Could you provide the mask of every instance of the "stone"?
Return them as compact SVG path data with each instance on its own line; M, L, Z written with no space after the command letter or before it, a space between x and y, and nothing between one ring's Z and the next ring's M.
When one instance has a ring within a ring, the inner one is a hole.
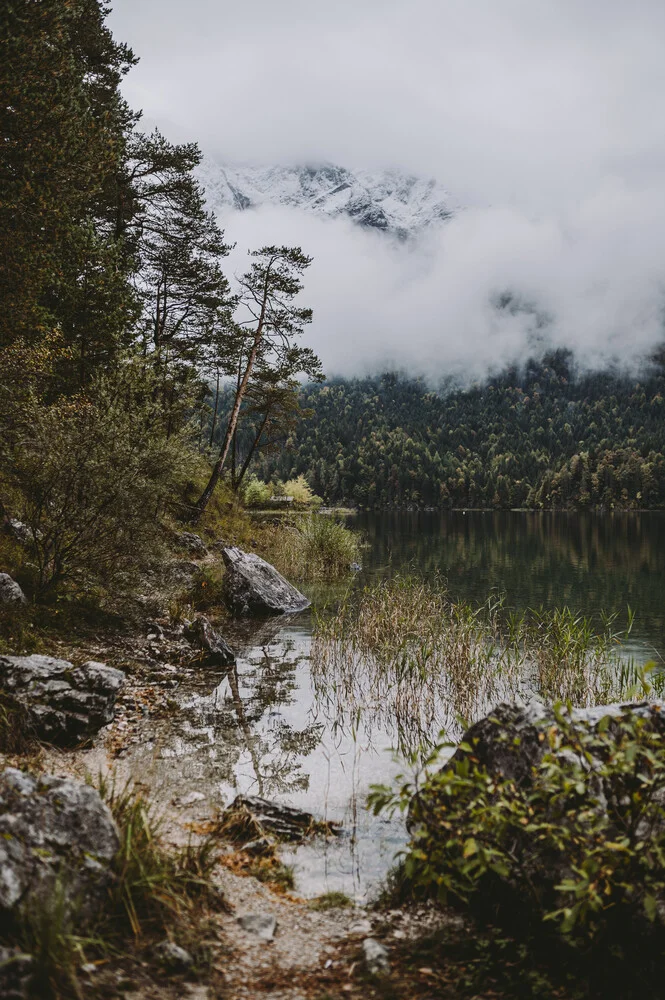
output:
M385 975L390 972L390 967L387 948L374 938L369 937L364 940L362 945L365 964L369 973L374 976Z
M558 726L552 709L536 699L525 705L502 703L471 727L463 737L463 742L473 746L475 755L481 765L522 785L530 782L533 768L538 765L549 748L548 743L542 736L552 726ZM619 718L628 714L648 719L661 733L665 733L665 702L654 701L629 704L619 704L573 709L569 718L572 724L594 730L603 717ZM448 762L447 767L463 757L458 749Z
M4 920L16 918L19 909L37 911L52 903L58 884L67 901L74 903L73 920L85 922L98 915L108 902L108 889L113 880L111 864L120 846L118 831L109 809L92 786L64 778L42 775L38 777L9 767L0 774L0 913Z
M317 821L313 815L303 810L255 796L247 795L238 795L225 813L245 810L260 828L282 840L298 842L315 832L339 834L341 829L333 823ZM248 841L256 839L250 832Z
M274 915L266 913L253 914L249 913L238 916L238 924L246 931L255 935L264 941L269 942L273 940L277 925L277 921Z
M202 557L206 555L208 550L201 537L197 533L185 531L179 534L177 538L177 543L180 548L184 549L192 555L196 557Z
M31 983L35 969L35 963L32 956L23 952L18 948L12 948L0 946L0 999L5 1000L27 1000L31 995Z
M114 716L116 699L125 682L124 672L91 660L76 668L71 662L42 655L25 656L0 656L0 688L26 717L27 723L35 736L44 741L61 746L72 746L92 737L101 727L111 722Z
M3 523L4 531L25 547L30 546L33 542L33 535L31 530L26 524L15 518L6 518ZM42 532L36 529L36 537L39 539L43 537Z
M173 971L185 971L191 968L194 964L194 960L191 954L186 950L174 942L166 939L156 945L154 950L155 956L160 963L167 968Z
M217 666L230 666L236 662L235 654L223 638L213 627L205 616L200 615L185 629L185 634L188 640L197 644L205 653L204 660L207 664Z
M227 598L234 612L239 615L274 615L299 612L310 606L309 600L286 580L274 567L254 553L246 553L236 547L228 547L221 550L226 569L225 585Z
M173 583L185 586L191 586L201 575L201 567L195 562L187 560L177 560L169 564L168 573L170 579Z
M6 573L0 573L0 607L24 605L28 601L19 584L15 581Z

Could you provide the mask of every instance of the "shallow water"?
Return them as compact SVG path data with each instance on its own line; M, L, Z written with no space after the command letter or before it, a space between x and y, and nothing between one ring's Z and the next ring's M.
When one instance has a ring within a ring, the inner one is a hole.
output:
M342 838L315 842L282 855L295 866L297 891L306 896L338 889L360 900L373 892L405 838L401 821L372 818L363 807L370 784L391 781L400 769L390 750L397 742L394 720L368 697L359 712L337 698L318 695L310 664L312 617L309 611L293 618L243 624L226 637L239 652L237 665L226 673L203 670L174 691L178 712L146 727L145 739L128 753L132 771L148 779L175 803L200 799L204 813L244 792L282 800L344 825ZM657 514L609 515L455 512L448 514L360 514L353 519L367 539L363 571L355 585L404 570L447 577L452 595L482 602L493 588L505 593L508 604L517 608L569 606L593 614L614 610L624 619L629 603L638 614L627 651L643 662L665 651L665 624L662 602L665 579L665 517ZM340 589L316 588L310 592L315 604L335 599Z

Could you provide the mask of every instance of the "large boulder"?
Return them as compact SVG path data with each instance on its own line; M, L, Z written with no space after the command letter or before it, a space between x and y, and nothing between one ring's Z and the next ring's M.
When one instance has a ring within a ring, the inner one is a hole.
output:
M300 612L309 606L309 600L286 580L274 567L254 553L246 553L236 547L228 547L221 550L226 568L226 594L230 604L235 613L241 615L274 615Z
M186 638L200 647L204 654L203 658L206 664L213 666L229 666L234 664L236 660L235 654L221 635L213 627L205 616L199 615L185 630Z
M113 719L116 699L125 682L124 672L90 660L77 668L68 661L41 655L26 656L0 656L0 688L26 717L27 723L35 736L44 741L63 746L75 745L89 738Z
M101 911L107 899L107 890L113 879L110 866L119 848L118 832L110 811L93 787L72 780L53 776L35 776L9 767L0 774L0 913L6 926L22 911L35 914L54 903L59 893L73 906L73 919L85 923Z
M501 703L486 716L471 726L464 736L462 742L473 748L473 755L481 765L490 771L514 780L521 785L530 784L536 767L551 748L545 736L552 728L558 729L559 725L554 709L535 699L526 705ZM608 717L618 719L629 716L647 719L654 728L665 735L665 702L647 702L598 706L591 708L573 708L566 717L567 725L594 733L600 720ZM448 763L448 767L464 756L464 751L458 750Z
M5 573L0 573L0 607L23 605L27 603L26 597L18 583L12 579L12 577Z

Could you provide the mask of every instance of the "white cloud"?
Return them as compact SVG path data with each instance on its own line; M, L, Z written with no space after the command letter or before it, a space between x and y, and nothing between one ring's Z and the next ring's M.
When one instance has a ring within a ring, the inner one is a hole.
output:
M317 258L307 282L307 298L317 311L310 338L331 370L348 372L392 362L442 371L468 366L477 370L528 350L530 318L491 307L491 295L507 288L551 314L551 341L576 346L586 359L636 357L660 338L665 244L665 130L661 127L665 90L665 5L658 0L463 0L339 0L333 5L301 0L248 0L234 5L205 0L117 0L111 22L117 36L133 45L143 61L127 78L126 95L175 137L194 137L224 160L270 162L330 160L348 166L395 166L439 178L468 209L417 250L393 247L377 234L363 232L342 221L322 221L286 210L268 209L229 218L229 237L249 246L265 242L295 242Z

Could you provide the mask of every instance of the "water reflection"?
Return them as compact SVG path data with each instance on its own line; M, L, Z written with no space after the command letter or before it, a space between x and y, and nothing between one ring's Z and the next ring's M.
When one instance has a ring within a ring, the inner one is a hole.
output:
M318 690L314 686L310 664L312 622L308 612L295 619L239 624L227 638L239 653L236 667L223 672L202 668L183 680L174 693L175 709L167 718L146 718L138 741L124 758L135 775L150 782L166 801L186 802L193 792L202 794L201 815L229 803L240 792L280 799L345 825L346 836L337 842L315 842L293 854L300 893L309 894L337 889L359 897L384 874L405 836L399 823L369 818L363 807L370 783L391 781L398 770L389 749L396 743L395 720L370 685L356 684L353 705L343 695L332 697L325 676L317 676ZM638 612L634 647L645 655L648 643L665 650L665 628L662 599L665 570L665 517L658 515L590 515L489 513L361 515L355 519L369 543L363 555L365 571L355 585L408 568L430 575L445 573L452 593L472 601L484 601L492 587L502 591L514 607L571 605L587 612L623 610L629 602ZM310 595L319 604L336 599L340 592L319 589ZM439 719L427 717L432 732Z

